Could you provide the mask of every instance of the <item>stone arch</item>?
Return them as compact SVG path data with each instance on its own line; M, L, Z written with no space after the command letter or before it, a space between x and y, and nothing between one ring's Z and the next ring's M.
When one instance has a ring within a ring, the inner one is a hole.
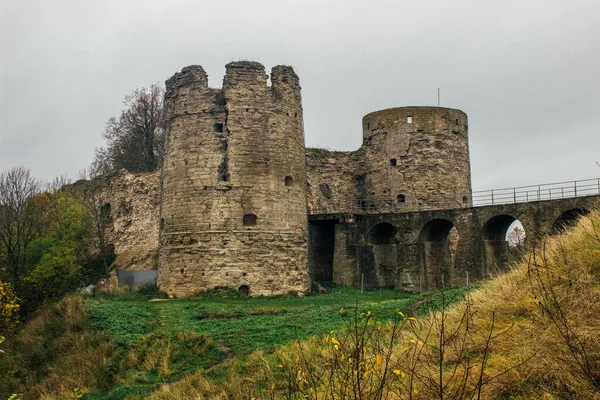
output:
M484 225L481 231L482 250L483 270L485 275L493 275L494 273L504 269L522 255L524 241L524 229L521 237L514 238L520 243L509 243L509 235L513 232L515 228L523 229L520 221L515 217L509 214L501 214L490 218Z
M434 219L425 224L420 233L419 240L419 244L421 268L421 279L420 286L423 291L440 288L451 285L454 279L454 263L456 251L456 247L459 237L458 233L453 223L445 219Z
M334 281L334 256L336 244L336 226L339 220L320 220L309 222L309 235L310 245L308 250L309 260L309 267L311 278L315 281L327 283Z
M396 227L386 222L383 222L376 225L369 231L368 240L371 245L377 245L396 244L395 237L398 231L397 231Z
M560 233L569 228L574 226L582 216L588 215L590 211L584 208L573 208L563 212L557 217L552 226L552 233Z
M250 287L247 285L241 285L238 289L238 293L242 296L249 296L250 294Z
M363 271L365 283L368 287L380 287L392 286L395 282L394 276L398 262L396 233L397 235L398 231L394 225L386 222L381 222L376 225L369 231L368 240L372 253L372 261L373 268Z

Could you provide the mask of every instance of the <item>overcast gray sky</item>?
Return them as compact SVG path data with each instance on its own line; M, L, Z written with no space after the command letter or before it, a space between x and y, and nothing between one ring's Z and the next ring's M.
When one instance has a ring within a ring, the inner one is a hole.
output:
M76 180L78 171L92 161L94 148L103 143L102 134L106 120L120 112L124 95L135 89L165 80L186 65L199 64L208 72L211 86L220 88L226 62L242 59L257 60L269 69L276 64L293 65L302 82L306 145L353 151L361 145L361 117L374 110L407 105L436 105L439 86L443 106L463 109L469 116L472 181L475 190L600 176L600 78L600 0L436 0L404 1L280 0L144 1L108 0L98 1L0 0L0 171L18 165L29 166L37 177L47 180L63 173Z

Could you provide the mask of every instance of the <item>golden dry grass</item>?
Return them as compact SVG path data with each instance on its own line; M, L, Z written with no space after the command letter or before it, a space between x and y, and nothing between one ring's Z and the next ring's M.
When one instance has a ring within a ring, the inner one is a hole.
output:
M370 321L375 333L362 343L361 365L346 361L354 354L352 348L359 340L350 333L337 332L327 337L314 338L280 348L275 356L257 352L245 360L231 362L217 374L202 372L190 376L175 386L165 387L153 394L152 399L298 398L328 399L347 398L425 399L440 398L527 399L599 399L600 392L600 214L595 212L581 220L578 225L563 234L546 239L509 272L496 278L458 305L412 321L405 318L397 321L403 328L393 335L393 346L384 345L392 338L392 324L386 324L380 330L375 321ZM366 374L367 379L362 379L360 393L356 391L356 376ZM358 315L355 325L364 323L366 316Z
M340 311L347 325L327 335L314 337L277 348L275 353L261 351L186 375L173 365L173 354L185 352L190 343L197 343L191 351L204 354L211 345L192 333L182 333L176 336L144 336L137 346L123 353L117 364L119 370L140 372L118 376L116 383L131 384L151 373L159 377L171 376L180 371L182 379L154 390L150 399L397 399L600 399L600 214L596 212L582 219L578 225L562 235L549 238L532 251L510 271L490 281L459 304L413 319L397 311L395 321L382 323L375 318L379 311L392 312L390 308L373 305L373 314L358 309ZM107 361L118 349L107 337L86 329L87 319L81 297L69 296L53 307L46 308L19 332L19 338L11 343L24 360L53 359L46 370L29 369L27 398L73 398L73 388L86 390L115 382L103 382ZM128 394L128 399L141 398L141 395ZM46 348L53 348L52 354L45 354Z
M74 295L65 297L53 307L43 307L34 319L25 324L16 337L11 338L7 343L7 351L0 363L3 374L0 380L3 386L1 392L5 393L18 392L26 398L53 399L58 398L73 398L73 390L77 388L85 390L98 385L106 360L115 347L104 335L84 329L87 322L82 297ZM20 384L24 380L26 384Z

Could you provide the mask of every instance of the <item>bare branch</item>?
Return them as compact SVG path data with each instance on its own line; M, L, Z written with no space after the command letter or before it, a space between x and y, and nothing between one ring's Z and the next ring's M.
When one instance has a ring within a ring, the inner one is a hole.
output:
M29 169L19 166L0 174L0 242L5 250L7 267L15 282L19 280L21 270L26 266L26 250L31 241L37 236L39 229L38 222L40 214L38 208L39 204L34 201L34 197L40 192L41 183L32 177Z
M98 148L89 175L93 177L124 168L133 173L154 171L161 167L164 155L163 106L164 89L156 84L149 87L135 90L132 94L125 96L124 105L125 107L118 118L112 117L107 121L104 136L107 141L107 146Z

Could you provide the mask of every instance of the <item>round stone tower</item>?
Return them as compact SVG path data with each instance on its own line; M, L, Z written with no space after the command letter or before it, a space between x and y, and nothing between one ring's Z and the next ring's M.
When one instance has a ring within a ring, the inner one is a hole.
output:
M305 152L299 79L291 67L277 66L272 69L270 86L263 66L255 62L234 62L227 65L222 89L209 89L206 72L199 66L186 67L166 82L166 147L161 190L162 198L158 281L159 287L175 297L220 287L229 287L251 295L270 295L292 292L301 293L310 289L307 262L307 221Z
M377 111L366 115L363 119L363 147L365 154L366 173L361 176L363 192L361 194L368 202L366 206L373 206L373 211L390 212L456 208L472 206L467 115L461 110L437 107L401 107Z

